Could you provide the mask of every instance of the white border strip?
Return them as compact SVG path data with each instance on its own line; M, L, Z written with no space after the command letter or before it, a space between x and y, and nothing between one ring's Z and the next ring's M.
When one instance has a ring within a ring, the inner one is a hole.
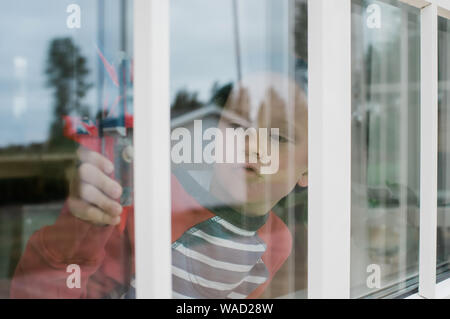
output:
M438 7L438 12L440 12L442 8L443 9L447 11L450 11L450 1L448 0L397 0L399 1L418 8L422 9L431 4L436 4Z
M419 271L419 295L425 298L435 298L436 274L437 216L437 168L438 114L438 29L437 21L438 17L438 8L434 3L422 9L421 14L421 150L420 197L420 248Z
M450 11L450 1L448 0L427 0L430 2L435 4L439 7L438 10L439 12L439 8L446 9L444 10Z
M169 80L169 0L134 0L134 7L134 98L135 176L135 236L136 288L137 298L172 298L171 271L171 210L170 169L170 115Z
M450 298L450 279L448 279L446 280L441 282L436 285L436 298L442 299L446 299Z
M436 288L435 297L438 299L449 299L450 297L450 279L447 279L443 281L437 284L436 283ZM427 299L417 294L419 293L415 293L405 298L406 299Z
M407 4L418 8L421 9L429 5L430 4L429 0L428 1L424 0L399 0L399 1Z
M308 298L350 298L350 273L351 173L351 0L311 0L308 2L309 28L309 126L309 192L308 209L309 213L308 250Z
M446 9L441 7L438 7L438 15L447 19L450 19L450 9Z

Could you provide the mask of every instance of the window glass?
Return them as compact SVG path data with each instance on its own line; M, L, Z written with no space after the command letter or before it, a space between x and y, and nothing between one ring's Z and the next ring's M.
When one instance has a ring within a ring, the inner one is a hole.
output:
M133 297L133 252L134 238L132 226L132 156L132 39L132 1L110 0L42 0L38 1L17 0L0 2L0 64L3 71L0 75L0 298L82 298Z
M420 10L403 4L398 1L376 1L352 0L352 190L351 239L351 297L393 297L398 292L417 287L419 228L420 126Z
M305 0L251 0L247 1L171 0L171 67L172 217L173 297L178 298L245 298L306 297L307 275L307 140L307 9Z
M438 196L437 211L438 217L437 240L437 280L440 281L449 277L450 237L450 224L446 221L450 221L450 195L449 191L450 185L450 177L448 173L450 168L450 162L449 151L450 141L448 131L448 126L450 122L450 114L449 110L450 102L450 61L447 53L450 46L450 21L440 16L438 21L439 65L439 90L438 99L439 103L438 114Z

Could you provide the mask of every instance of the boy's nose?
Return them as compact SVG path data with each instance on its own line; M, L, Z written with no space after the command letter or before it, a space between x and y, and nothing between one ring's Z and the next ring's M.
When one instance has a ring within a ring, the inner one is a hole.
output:
M246 147L246 154L248 158L248 161L250 161L250 155L254 155L256 158L256 160L259 160L260 158L260 154L258 150L251 152L250 153L250 148L248 147Z
M256 135L252 138L246 138L245 143L245 149L246 161L249 162L251 161L251 157L254 156L256 161L259 161L260 159L259 145L260 143L258 134L254 134ZM256 140L255 145L250 145L251 142ZM258 132L258 128L255 128L255 131Z

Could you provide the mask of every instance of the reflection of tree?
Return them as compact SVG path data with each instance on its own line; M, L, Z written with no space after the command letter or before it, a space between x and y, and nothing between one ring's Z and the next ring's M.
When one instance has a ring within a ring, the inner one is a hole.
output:
M208 104L214 104L220 107L224 107L232 90L233 86L232 82L222 85L215 81L211 89L211 97L207 103L201 101L198 97L198 92L191 92L184 88L178 91L171 106L171 117L173 118L178 116L184 114L194 111Z
M79 116L85 116L89 115L89 108L81 102L93 84L87 82L87 77L90 72L87 66L87 59L81 55L80 48L76 46L71 38L57 38L52 41L49 47L47 64L45 72L47 76L47 86L54 88L54 115L53 122L50 129L49 144L49 148L71 148L74 144L63 136L63 121L62 116L73 114Z
M183 88L184 89L179 90L176 95L171 107L171 113L173 118L179 115L193 111L202 107L205 104L199 100L197 92L189 92L188 90Z
M308 59L308 13L307 4L305 0L301 0L296 2L296 9L295 28L294 32L295 40L295 52L297 56L303 58L306 62Z
M218 106L223 107L224 107L233 88L233 82L220 86L218 82L215 82L211 90L211 101L209 102L213 103Z
M39 154L43 152L44 146L42 143L31 143L33 144L25 145L11 145L4 148L0 148L0 156L6 155L29 154Z

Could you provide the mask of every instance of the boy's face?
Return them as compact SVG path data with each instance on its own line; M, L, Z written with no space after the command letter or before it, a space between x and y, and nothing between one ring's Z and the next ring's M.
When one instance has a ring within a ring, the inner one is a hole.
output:
M226 156L227 135L226 128L255 128L257 133L261 128L267 130L267 140L256 137L257 147L250 147L250 138L246 138L245 144L240 149L238 144L234 152L245 152L245 163L223 164L215 164L211 190L214 195L232 206L240 206L247 214L254 215L266 214L277 202L291 192L298 182L302 187L307 185L308 149L308 118L306 97L302 89L293 81L279 75L271 74L261 74L242 81L238 87L232 92L219 122L219 126L225 139L223 152ZM267 158L261 158L270 153L273 162L277 156L278 165L272 174L261 174L261 167L268 166ZM271 128L278 128L278 135L271 134ZM251 155L258 159L256 163L250 163ZM278 154L273 146L275 142L279 144Z

